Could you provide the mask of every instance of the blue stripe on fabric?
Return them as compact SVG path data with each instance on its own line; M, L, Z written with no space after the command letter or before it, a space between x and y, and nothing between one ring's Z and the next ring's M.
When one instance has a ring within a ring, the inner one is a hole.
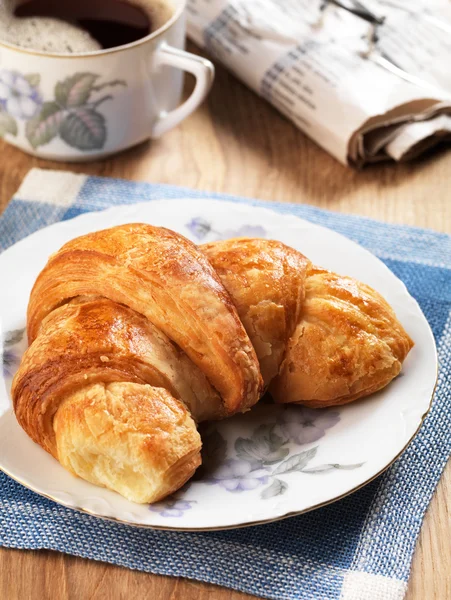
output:
M435 488L451 452L451 396L450 392L451 370L451 332L447 332L446 341L441 350L439 340L439 360L441 364L436 393L432 409L425 420L420 432L409 446L399 461L382 476L379 496L375 496L375 502L368 515L374 522L367 539L363 539L364 557L356 563L366 572L407 580L409 575L411 558L424 516ZM449 323L451 317L451 307L448 306Z
M450 312L451 300L451 269L446 269L439 267L432 267L421 264L387 259L382 260L394 273L398 277L405 282L408 289L411 294L418 302L430 325L437 343L443 331Z
M365 217L336 213L311 206L276 202L266 202L255 199L202 191L181 187L96 177L89 177L82 187L75 202L65 213L64 218L68 219L90 211L102 210L113 205L130 204L158 199L174 199L182 197L193 198L209 198L237 202L268 208L282 213L293 214L317 224L329 227L359 243L380 256L395 256L399 254L411 261L423 261L451 268L451 236L426 229L382 222ZM391 230L391 236L385 235L388 226Z
M319 219L311 207L246 200L240 202L272 209L282 213L292 214L330 228L350 238L382 258L392 255L399 255L398 259L412 262L437 261L440 266L451 269L451 238L443 234L434 234L439 237L432 242L428 230L417 229L422 235L423 239L414 252L411 245L415 242L415 229L409 228L401 242L402 250L399 249L401 237L395 232L399 243L395 244L378 230L379 222L369 220L369 229L374 235L370 237L365 234L366 228L359 227L362 217L346 216L350 219L354 218L359 220L354 227L351 223L342 224L338 218L344 216L335 214L332 219L327 218L327 211L322 211ZM49 204L29 202L23 199L16 199L10 203L4 214L0 219L0 248L4 249L42 227L61 220L67 220L88 212L97 211L120 204L133 204L137 202L159 199L163 197L161 193L154 194L152 198L148 194L120 196L118 203L113 199L109 199L110 193L104 189L103 193L108 196L92 197L93 192L81 197L69 208L57 207ZM15 215L12 219L8 213L14 213L16 203L29 206L28 214L37 216L37 220L28 219L28 224L22 224L22 215ZM189 196L193 198L211 198L239 202L237 198L215 194L197 193ZM179 191L166 198L179 198ZM45 213L51 215L48 221ZM90 179L86 185L90 187ZM291 211L291 207L299 209ZM404 226L389 226L397 228Z
M383 261L402 281L407 282L407 288L414 294L417 299L430 299L431 297L438 302L451 303L451 263L450 268L436 267L432 267L422 264L416 264L411 262L395 260L384 258Z
M79 194L74 210L100 210L108 206L119 204L129 204L163 198L172 199L184 197L191 198L209 198L249 204L263 207L283 213L294 214L310 221L333 229L351 238L377 254L396 256L400 251L411 261L428 261L436 265L451 267L451 236L427 229L402 225L390 224L364 217L333 212L306 205L265 201L197 190L181 187L96 177L89 177ZM387 227L391 228L391 236L386 235Z
M343 575L349 567L358 542L362 523L378 483L374 482L350 497L317 511L285 521L232 531L196 533L175 533L131 528L104 521L66 509L40 497L0 474L1 505L6 502L11 522L6 544L0 518L0 531L3 544L11 547L48 548L145 571L195 578L271 598L309 599L316 598L339 598Z
M4 250L21 239L42 228L61 220L66 212L66 208L49 204L45 204L14 199L7 207L0 218L0 249Z

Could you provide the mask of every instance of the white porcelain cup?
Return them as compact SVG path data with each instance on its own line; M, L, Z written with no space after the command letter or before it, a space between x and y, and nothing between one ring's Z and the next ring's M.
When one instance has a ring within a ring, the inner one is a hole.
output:
M52 160L79 161L103 157L135 145L149 138L157 138L177 125L195 110L207 95L214 78L214 67L210 61L184 51L185 37L185 12L186 0L172 0L175 10L174 15L164 26L137 42L111 49L80 54L53 54L26 49L0 42L0 134L5 140L29 153ZM196 79L195 87L188 99L180 105L184 71L192 73Z

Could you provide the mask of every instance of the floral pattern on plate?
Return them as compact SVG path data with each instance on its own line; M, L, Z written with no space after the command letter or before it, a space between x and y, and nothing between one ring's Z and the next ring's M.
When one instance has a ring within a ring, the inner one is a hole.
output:
M250 437L236 437L233 443L232 456L229 452L229 443L216 426L208 425L203 435L203 460L201 482L219 486L230 492L244 492L268 485L261 492L261 498L266 499L284 494L290 484L282 478L286 475L295 472L317 474L340 469L349 470L359 468L363 463L350 464L328 463L309 468L306 466L316 457L318 445L298 452L296 447L318 441L326 432L340 421L340 416L337 410L323 409L312 409L300 406L289 406L282 408L277 416L270 421L256 427ZM274 407L276 411L280 408Z
M45 101L39 88L41 75L35 73L26 75L14 71L4 69L0 71L0 136L11 135L16 136L23 121L27 140L34 149L51 142L54 138L59 137L70 146L82 151L96 150L104 148L107 136L106 118L98 109L101 104L114 98L111 94L104 94L99 97L97 93L108 87L120 85L125 86L125 81L115 80L98 84L99 75L88 72L79 72L57 83L54 90L53 98Z
M267 233L264 227L257 225L243 225L237 229L233 229L221 231L214 229L209 221L201 217L195 217L190 222L185 225L198 242L206 242L208 237L218 240L241 237L258 237L263 238L267 237Z
M25 329L18 329L6 333L3 341L3 345L0 349L1 353L1 360L3 376L8 379L12 379L19 366L22 355L25 349L24 344L24 337Z
M158 502L154 504L149 507L151 511L157 513L163 517L179 518L183 516L186 511L191 509L194 503L195 505L197 501L188 501L180 499L179 495L173 495L165 500Z
M325 409L312 409L300 406L291 406L283 407L271 404L265 397L260 405L244 416L245 420L252 413L266 421L254 429L250 437L233 435L234 426L229 426L233 418L222 422L202 424L201 431L203 444L202 453L202 464L193 479L174 495L163 501L150 506L150 510L157 513L162 517L179 518L196 504L196 500L186 500L187 495L191 496L191 488L200 484L215 485L227 492L240 493L259 491L260 499L265 500L282 495L288 490L290 483L285 477L294 472L310 475L321 474L336 470L355 470L365 463L343 464L332 462L308 467L318 453L319 445L304 449L298 448L317 441L326 435L327 431L340 422L340 415L337 410ZM242 421L243 415L234 418Z

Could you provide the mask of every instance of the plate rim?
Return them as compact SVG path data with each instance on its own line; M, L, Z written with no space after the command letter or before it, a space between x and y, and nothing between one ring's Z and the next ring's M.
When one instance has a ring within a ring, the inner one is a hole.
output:
M237 524L212 527L192 527L166 526L154 524L138 523L120 519L112 516L100 515L88 509L76 506L72 506L35 489L34 487L24 483L17 477L12 475L4 468L0 465L0 471L27 489L65 508L103 520L140 529L147 529L172 532L210 532L240 529L268 524L299 516L330 505L341 500L363 488L388 470L402 455L416 436L421 428L432 406L434 396L438 381L438 366L437 369L437 376L435 382L433 391L426 412L422 415L420 424L412 436L407 442L401 451L393 458L391 462L384 467L377 473L355 487L329 500L315 504L305 509L298 511L291 511L285 514L276 517Z
M376 255L354 240L327 226L315 223L291 213L280 212L271 208L269 201L267 206L255 205L251 202L242 203L218 198L202 197L193 198L181 196L173 198L157 198L130 204L120 204L103 209L85 212L63 221L57 221L35 231L5 249L0 255L2 257L12 249L26 240L41 235L45 231L71 224L75 221L86 220L95 213L101 214L114 213L124 209L139 210L139 207L147 207L156 203L168 204L173 202L196 203L211 203L226 204L238 208L256 209L274 215L287 221L298 221L305 224L309 227L318 228L339 237L354 245L379 263L390 277L395 279L402 286L404 291L415 304L423 318L434 347L435 379L431 395L426 410L421 416L420 421L415 431L409 438L401 450L383 467L375 474L347 491L328 500L314 504L299 511L291 511L281 515L253 521L247 521L243 523L209 527L183 527L175 525L168 526L156 524L139 523L112 516L101 515L92 510L71 504L40 491L34 486L24 482L0 464L0 471L27 489L68 509L107 521L140 529L149 529L173 532L210 532L239 529L272 523L304 514L332 504L343 499L364 487L376 479L391 467L404 453L418 433L431 409L438 381L439 369L437 346L429 323L416 299L411 295L403 281L393 273L385 263ZM13 406L9 410L14 415Z

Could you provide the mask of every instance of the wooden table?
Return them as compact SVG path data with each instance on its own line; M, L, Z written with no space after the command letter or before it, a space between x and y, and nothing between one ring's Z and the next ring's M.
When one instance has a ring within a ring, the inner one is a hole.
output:
M414 163L403 165L376 165L360 173L344 167L319 148L269 106L222 69L218 68L215 84L208 100L201 109L178 128L159 140L143 144L112 159L81 165L51 163L32 158L0 141L0 210L4 209L28 170L35 166L59 169L67 169L92 174L187 186L207 190L281 201L311 204L326 209L369 216L386 221L428 227L451 234L451 203L450 192L451 150L443 150ZM211 585L130 571L126 569L46 551L37 552L0 549L0 598L4 600L114 600L118 599L181 600L244 600L250 596ZM416 551L406 600L451 600L451 522L450 513L451 469L449 464L427 514Z

